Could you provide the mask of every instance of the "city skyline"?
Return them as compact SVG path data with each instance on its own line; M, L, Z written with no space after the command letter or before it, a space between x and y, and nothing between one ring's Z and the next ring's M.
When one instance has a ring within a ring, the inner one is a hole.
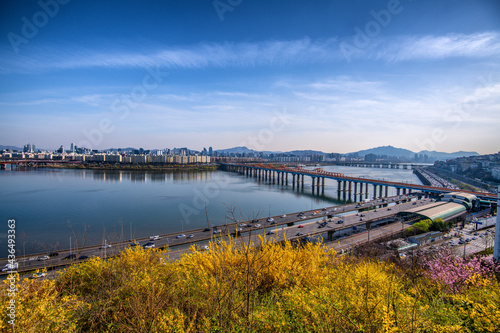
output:
M500 4L495 1L387 1L363 2L320 1L313 4L291 1L274 3L242 1L174 2L149 1L141 4L131 1L88 2L44 0L23 2L6 1L1 4L0 85L0 103L2 110L0 143L22 147L27 142L35 142L38 147L57 149L64 142L99 150L115 147L143 147L147 149L178 147L222 149L239 146L261 151L285 151L305 149L343 153L387 145L418 151L433 150L446 152L473 151L483 154L498 152L500 120Z

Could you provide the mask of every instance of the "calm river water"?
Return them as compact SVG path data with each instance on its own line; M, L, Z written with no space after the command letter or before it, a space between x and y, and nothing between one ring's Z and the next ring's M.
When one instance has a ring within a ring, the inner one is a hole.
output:
M7 257L7 221L14 218L16 222L16 247L18 255L56 249L68 248L77 236L81 245L85 236L87 245L103 244L105 238L108 242L143 237L205 227L209 224L218 225L231 222L233 218L244 220L323 207L343 203L337 197L337 182L327 179L324 194L314 194L311 189L309 177L305 177L306 183L303 190L287 186L272 184L235 173L216 171L185 173L174 173L56 169L32 169L28 170L0 170L0 218L3 226L0 230L0 257ZM407 182L421 184L418 178L409 170L326 166L325 170L343 173L347 175ZM389 195L394 195L396 190L390 189Z

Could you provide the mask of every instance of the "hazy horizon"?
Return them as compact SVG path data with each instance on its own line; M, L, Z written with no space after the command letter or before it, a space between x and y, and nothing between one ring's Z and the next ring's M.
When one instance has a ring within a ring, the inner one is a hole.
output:
M464 1L397 0L375 1L278 1L163 1L70 1L62 0L22 1L7 0L0 3L0 88L1 124L0 141L17 147L33 141L38 147L57 147L72 143L100 150L112 147L187 147L198 150L210 145L216 149L239 146L268 151L313 150L344 153L390 145L414 151L433 150L442 152L473 151L483 154L500 151L500 3L494 0Z

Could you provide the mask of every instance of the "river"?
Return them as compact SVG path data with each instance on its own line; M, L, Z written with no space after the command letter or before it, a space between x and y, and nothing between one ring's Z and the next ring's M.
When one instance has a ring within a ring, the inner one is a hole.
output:
M16 247L18 255L68 248L77 241L80 246L102 244L105 239L109 242L182 231L229 223L234 219L245 220L341 204L342 200L337 199L337 182L327 179L324 194L312 193L309 176L303 189L273 184L235 173L215 171L172 173L137 171L113 171L35 168L23 170L0 170L0 218L3 226L0 230L0 257L7 257L7 220L15 219ZM325 170L353 176L422 184L411 170L325 166ZM395 195L395 190L390 188L389 195Z

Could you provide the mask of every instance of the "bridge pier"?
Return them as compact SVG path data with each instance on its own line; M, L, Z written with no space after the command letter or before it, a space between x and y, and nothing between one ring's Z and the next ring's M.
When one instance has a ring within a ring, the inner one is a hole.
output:
M396 195L398 195L399 197L401 190L400 192L401 189L400 188L396 188Z
M369 186L368 188L369 184L367 183L365 183L365 198L368 198L369 196Z
M388 197L388 186L385 186L385 197Z

